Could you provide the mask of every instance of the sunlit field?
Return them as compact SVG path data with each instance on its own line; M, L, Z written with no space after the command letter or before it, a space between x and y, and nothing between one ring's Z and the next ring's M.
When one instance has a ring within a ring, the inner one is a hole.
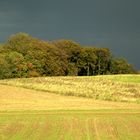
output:
M140 75L109 75L111 76L75 77L46 77L23 79L16 79L0 80L0 140L135 140L140 139L140 103L139 105L140 97Z
M0 139L3 140L117 140L136 140L140 139L140 113L138 112L124 111L109 110L111 111L103 110L99 110L101 111L50 111L22 112L1 112L0 115Z
M140 102L140 75L118 75L112 76L114 75L109 75L107 76L101 76L81 77L43 77L37 78L21 79L1 80L0 83L2 84L11 85L19 87L25 87L23 88L33 89L46 92L64 95L73 96L84 97L103 100L119 101L136 102Z

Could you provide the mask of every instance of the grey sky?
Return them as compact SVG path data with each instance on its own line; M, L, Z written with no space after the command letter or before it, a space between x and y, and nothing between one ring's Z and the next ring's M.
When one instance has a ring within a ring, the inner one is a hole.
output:
M10 35L19 32L26 32L35 37L46 40L66 39L70 39L80 43L82 45L94 45L102 47L106 47L110 48L115 56L121 56L127 59L131 63L140 69L139 55L140 51L140 0L0 0L0 42L4 42Z

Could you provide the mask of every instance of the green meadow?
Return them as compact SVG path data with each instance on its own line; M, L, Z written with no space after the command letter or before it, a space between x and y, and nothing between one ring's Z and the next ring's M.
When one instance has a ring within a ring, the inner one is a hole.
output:
M112 139L129 140L139 139L140 137L140 112L138 111L132 111L131 113L131 110L127 111L117 110L119 111L113 110L109 111L105 110L85 111L80 111L76 110L74 111L41 111L29 112L31 111L25 112L1 112L0 115L0 139L3 140L59 140L97 140L108 140Z

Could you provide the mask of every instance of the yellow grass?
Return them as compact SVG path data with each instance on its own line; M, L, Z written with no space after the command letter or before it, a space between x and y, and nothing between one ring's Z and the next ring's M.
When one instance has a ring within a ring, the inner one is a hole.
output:
M0 95L0 110L59 110L57 109L66 110L83 110L102 109L140 109L140 104L132 103L126 103L102 101L91 99L82 97L78 97L68 96L70 97L55 94L46 92L32 90L19 87L15 87L3 85L0 85L0 90L1 88Z
M94 139L101 140L118 140L127 140L140 139L140 104L129 102L120 102L124 98L128 99L122 101L139 101L139 85L139 76L129 75L119 75L117 76L108 76L86 77L46 77L38 78L22 79L0 80L0 140L62 140L60 139L69 140L90 140ZM118 102L108 101L103 101L104 99L108 99L112 100L116 99ZM68 95L70 96L63 96ZM111 98L104 98L109 97ZM99 99L101 100L94 100Z
M1 80L0 83L2 84L11 85L19 87L25 87L23 88L33 89L46 92L72 96L86 97L96 99L104 100L119 101L136 102L140 102L140 76L138 75L118 75L112 76L103 76L83 77L43 77L37 78L21 79Z

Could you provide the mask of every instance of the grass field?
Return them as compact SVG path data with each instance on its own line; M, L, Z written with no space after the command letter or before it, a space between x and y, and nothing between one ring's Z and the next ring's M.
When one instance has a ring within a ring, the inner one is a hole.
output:
M74 110L76 111L47 111L25 112L1 112L0 115L0 139L3 140L95 140L117 140L115 139L124 140L139 140L140 138L140 114L139 112L123 111L121 110L116 112L115 110L105 111L107 110L93 111L78 111Z
M45 91L50 93L54 93L62 95L72 96L85 97L96 99L104 100L132 102L140 102L140 75L108 75L106 76L101 76L81 77L44 77L36 78L7 80L2 80L1 79L0 84L13 85L18 87L22 87L41 91Z
M116 76L107 76L85 77L45 77L41 78L21 79L1 80L0 83L0 140L140 140L140 106L139 102L140 94L140 75L118 75ZM108 96L110 98L104 98ZM96 97L98 94L98 98Z

